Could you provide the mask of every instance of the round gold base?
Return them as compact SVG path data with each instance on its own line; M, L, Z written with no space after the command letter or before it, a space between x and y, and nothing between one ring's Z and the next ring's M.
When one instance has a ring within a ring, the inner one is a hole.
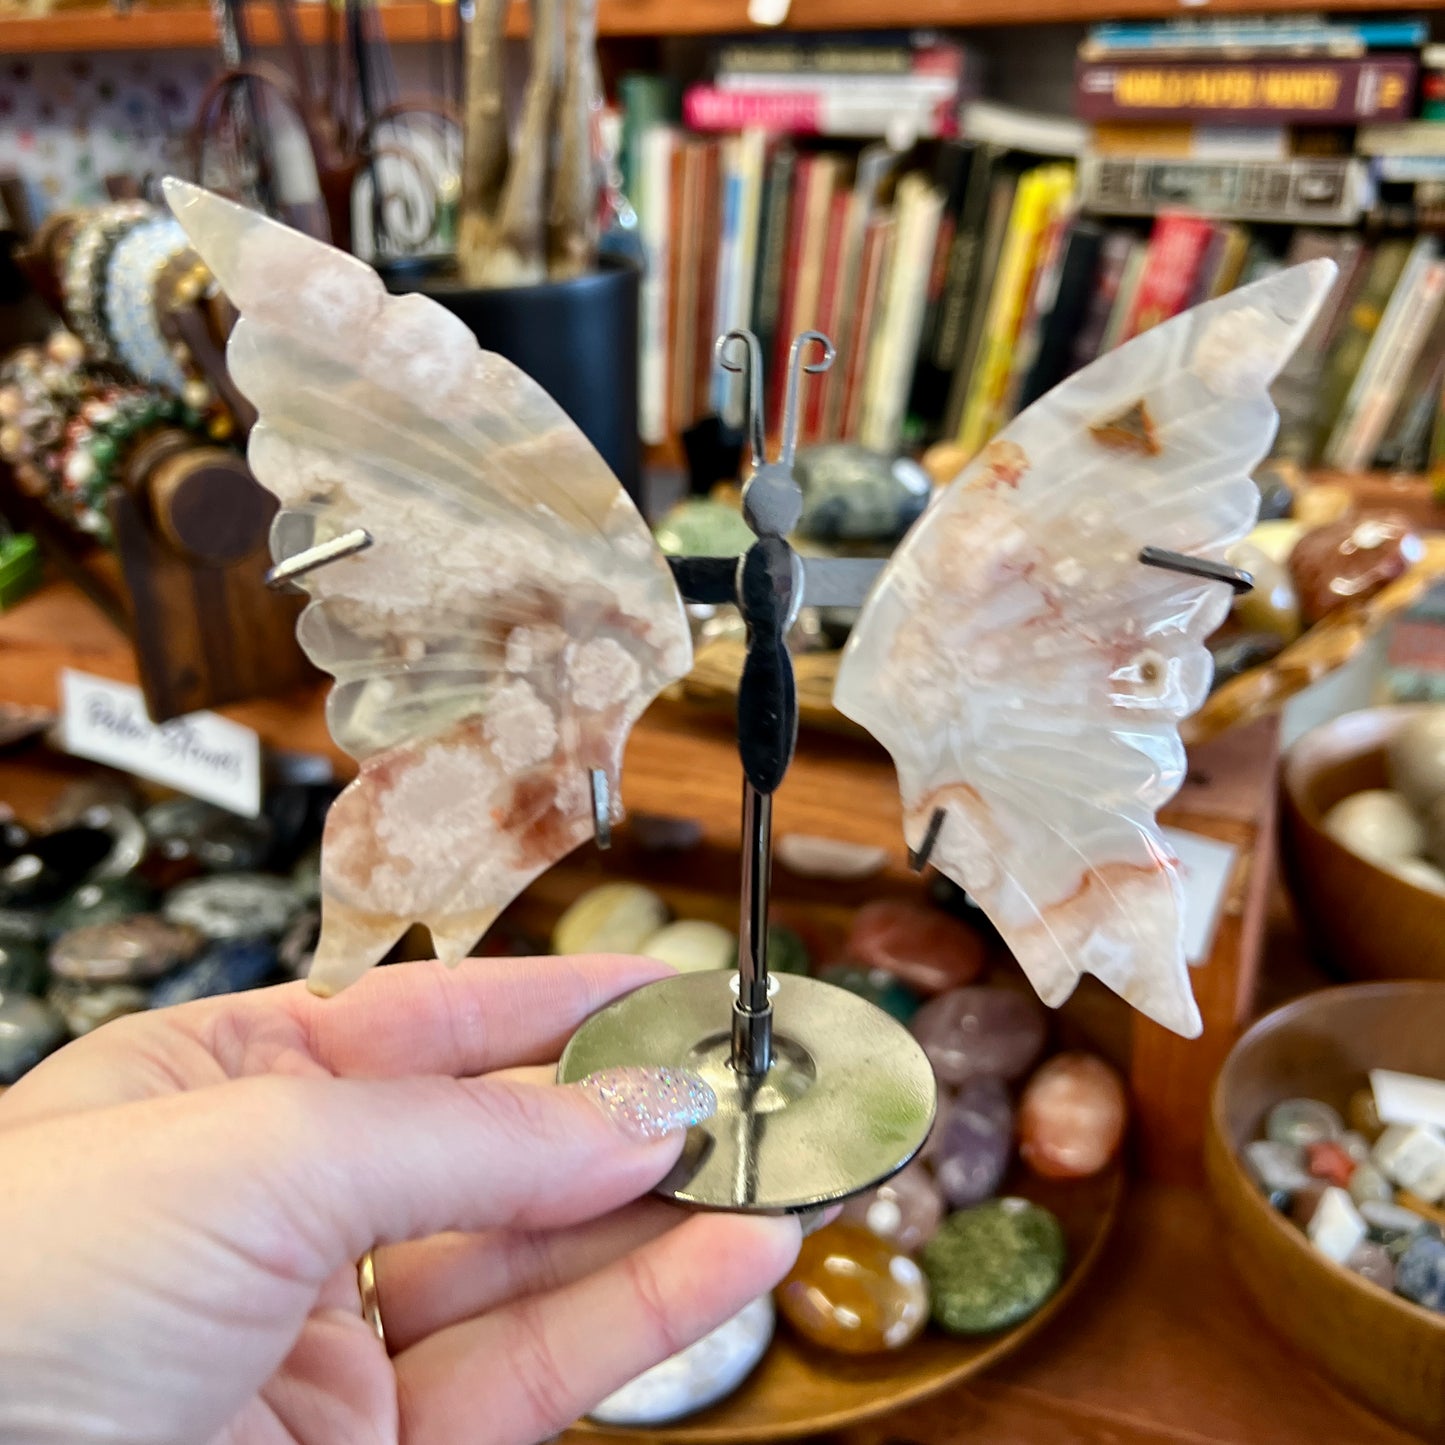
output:
M880 1183L901 1169L920 1150L933 1124L937 1099L933 1070L919 1045L898 1022L856 995L807 977L775 976L773 1067L758 1080L738 1073L731 1066L732 972L683 974L637 990L591 1017L571 1039L559 1063L559 1082L576 1082L599 1070L624 1066L684 1068L699 1074L716 1090L717 1115L690 1131L681 1158L657 1192L697 1207L767 1213L800 1213L840 1201Z

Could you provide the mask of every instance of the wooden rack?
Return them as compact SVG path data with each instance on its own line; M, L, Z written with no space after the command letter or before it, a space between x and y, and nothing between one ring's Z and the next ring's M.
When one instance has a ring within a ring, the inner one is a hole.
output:
M784 30L819 31L912 27L969 27L1169 17L1181 13L1177 0L899 0L883 6L875 0L794 0ZM0 54L211 48L217 41L211 10L194 4L169 6L138 4L123 13L97 7L66 9L37 16L0 13ZM604 37L716 35L756 30L747 19L747 0L600 0L598 33ZM448 0L400 0L378 5L388 39L395 43L420 42L443 35L455 23ZM1399 10L1394 0L1213 0L1209 13L1255 13ZM319 43L324 32L324 8L320 3L302 6L299 20L307 43ZM253 38L261 45L276 45L280 38L272 13L259 7L251 21ZM527 34L530 13L524 0L513 0L507 30L512 37Z

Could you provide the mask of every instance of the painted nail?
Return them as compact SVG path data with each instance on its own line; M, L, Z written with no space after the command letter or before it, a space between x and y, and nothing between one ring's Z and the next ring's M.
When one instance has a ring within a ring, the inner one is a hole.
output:
M715 1114L718 1102L712 1088L700 1077L687 1071L664 1068L623 1067L596 1072L575 1085L602 1108L626 1134L641 1141L658 1140L674 1130L690 1128Z

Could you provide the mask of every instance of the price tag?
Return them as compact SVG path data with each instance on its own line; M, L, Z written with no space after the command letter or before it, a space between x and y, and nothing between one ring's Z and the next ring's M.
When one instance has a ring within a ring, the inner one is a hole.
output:
M1233 845L1182 830L1167 827L1160 830L1178 858L1184 894L1183 921L1186 959L1190 965L1199 965L1207 960L1212 950L1224 901L1234 870L1239 850Z
M251 818L259 814L261 799L260 740L255 732L216 714L203 710L156 725L149 720L139 688L67 669L61 673L62 736L68 752L138 775Z

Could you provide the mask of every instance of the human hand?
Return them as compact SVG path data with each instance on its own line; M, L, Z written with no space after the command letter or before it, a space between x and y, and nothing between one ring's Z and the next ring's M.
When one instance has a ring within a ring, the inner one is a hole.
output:
M475 1445L538 1440L556 1432L622 1383L716 1327L787 1272L799 1246L795 1219L686 1214L645 1195L677 1160L682 1129L649 1140L583 1086L557 1087L543 1069L588 1014L668 970L646 959L572 958L399 965L377 971L334 1000L318 1000L297 984L123 1018L59 1052L0 1098L0 1433L7 1445ZM390 1359L361 1314L355 1260L373 1247Z

